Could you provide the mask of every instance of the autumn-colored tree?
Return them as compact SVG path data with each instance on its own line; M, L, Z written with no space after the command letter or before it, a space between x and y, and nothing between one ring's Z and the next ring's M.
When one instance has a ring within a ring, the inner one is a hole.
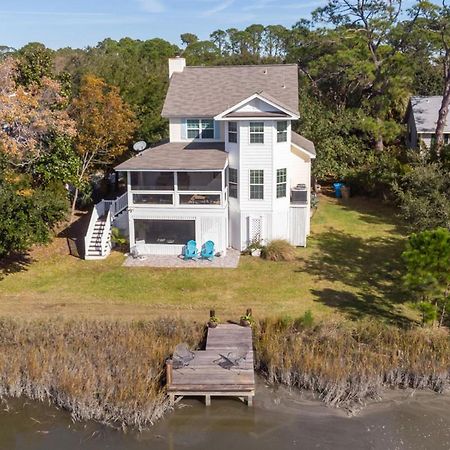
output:
M45 77L41 79L39 84L34 84L27 87L16 84L17 72L17 62L11 58L7 59L0 63L0 142L2 150L12 165L24 167L28 166L41 157L46 150L45 139L51 133L58 135L75 136L75 125L65 109L67 99L62 95L60 83Z
M79 185L95 170L104 169L111 164L122 154L126 151L136 129L137 125L134 114L130 108L120 97L118 88L106 84L103 80L91 75L83 77L78 96L74 99L71 110L71 114L77 125L77 136L75 140L76 149L82 160L77 174ZM76 188L72 206L72 218L74 213L78 196L78 188Z

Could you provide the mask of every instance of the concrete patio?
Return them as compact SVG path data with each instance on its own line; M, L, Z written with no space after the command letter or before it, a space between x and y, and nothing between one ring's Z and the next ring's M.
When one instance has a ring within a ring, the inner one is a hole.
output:
M238 267L240 256L240 252L233 249L228 249L226 256L215 257L212 261L199 259L195 260L189 260L185 261L181 256L167 255L145 255L135 258L129 255L122 266L127 267L144 267L167 268L211 268L232 269Z

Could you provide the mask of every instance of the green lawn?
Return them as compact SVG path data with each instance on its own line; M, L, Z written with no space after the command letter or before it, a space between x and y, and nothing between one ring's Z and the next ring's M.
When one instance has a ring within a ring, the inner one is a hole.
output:
M106 261L86 261L67 256L64 239L58 239L46 249L39 249L32 254L34 260L20 271L6 275L0 283L0 315L15 315L25 317L46 317L50 315L122 319L141 318L163 315L205 319L210 307L215 307L218 315L224 319L238 318L249 306L257 316L278 315L298 316L311 309L315 317L342 315L353 317L372 315L388 320L400 321L415 317L414 311L401 302L404 298L400 290L401 266L399 256L404 246L405 236L391 209L377 202L357 197L344 204L339 204L333 199L321 197L320 206L312 221L312 233L306 249L298 249L298 260L292 263L268 262L258 258L242 257L239 268L233 270L211 269L162 269L122 267L123 255L114 252Z

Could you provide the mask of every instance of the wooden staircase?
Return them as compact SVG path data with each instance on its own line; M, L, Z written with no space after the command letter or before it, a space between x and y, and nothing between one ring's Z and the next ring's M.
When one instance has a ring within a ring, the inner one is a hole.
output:
M111 238L113 222L119 217L127 211L127 193L114 200L103 200L94 206L85 239L85 253L84 258L87 260L95 260L104 259L110 254L112 245Z
M107 246L109 245L111 237L111 229L109 229L108 236L103 241L107 240L106 241L106 245L102 244L102 238L104 234L106 226L106 216L102 216L97 219L95 223L94 228L87 247L85 253L86 259L101 259L104 254L108 252Z

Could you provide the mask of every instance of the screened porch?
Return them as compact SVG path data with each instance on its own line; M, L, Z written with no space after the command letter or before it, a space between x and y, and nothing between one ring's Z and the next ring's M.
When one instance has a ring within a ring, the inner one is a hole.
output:
M226 170L217 171L137 171L129 172L129 191L131 195L130 202L133 206L140 207L188 208L193 207L199 208L206 207L220 208L226 206L228 191L226 179Z

